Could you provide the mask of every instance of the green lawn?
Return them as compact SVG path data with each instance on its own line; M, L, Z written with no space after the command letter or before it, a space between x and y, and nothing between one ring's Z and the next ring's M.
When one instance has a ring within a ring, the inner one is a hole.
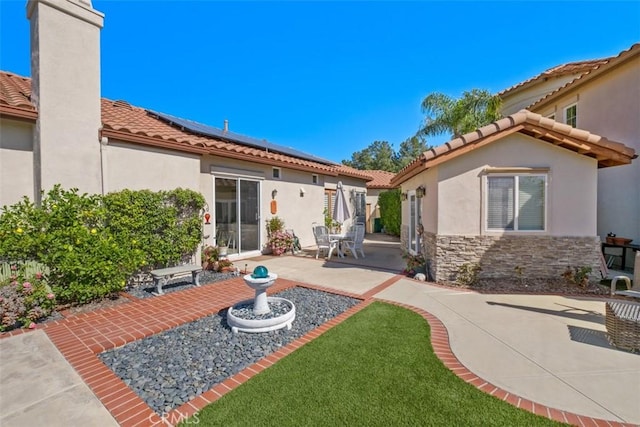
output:
M432 351L429 326L424 319L412 311L384 303L374 303L317 339L309 343L209 406L183 425L197 422L198 426L395 426L399 425L450 426L527 426L562 425L516 408L482 392L458 378L442 364Z

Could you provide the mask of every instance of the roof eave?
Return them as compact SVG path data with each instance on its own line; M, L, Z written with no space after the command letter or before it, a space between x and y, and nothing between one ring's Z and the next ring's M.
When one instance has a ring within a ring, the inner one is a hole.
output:
M29 109L8 105L0 105L0 117L5 118L9 118L34 122L38 119L38 112L34 109Z

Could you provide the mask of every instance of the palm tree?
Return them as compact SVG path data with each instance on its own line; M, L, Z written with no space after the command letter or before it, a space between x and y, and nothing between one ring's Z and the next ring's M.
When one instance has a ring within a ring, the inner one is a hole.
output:
M485 90L475 89L469 92L464 92L460 99L452 98L442 93L435 92L425 97L421 104L422 110L426 115L423 126L418 130L417 135L432 136L448 133L454 138L458 137L501 118L501 98Z

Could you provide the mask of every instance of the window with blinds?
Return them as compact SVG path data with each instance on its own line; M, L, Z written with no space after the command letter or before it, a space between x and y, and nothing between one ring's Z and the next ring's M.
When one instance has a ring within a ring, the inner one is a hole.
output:
M521 231L544 231L546 226L545 221L546 212L545 199L546 175L517 175L515 176L493 176L487 177L487 205L486 209L487 217L487 229L492 230Z

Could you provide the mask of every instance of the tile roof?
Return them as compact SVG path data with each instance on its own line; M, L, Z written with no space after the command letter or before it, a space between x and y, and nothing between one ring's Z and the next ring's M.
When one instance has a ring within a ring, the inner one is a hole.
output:
M146 109L130 105L125 101L101 98L102 136L129 142L200 154L208 154L307 171L334 176L349 176L369 181L373 178L368 173L342 165L329 165L298 158L294 156L281 154L239 144L231 140L196 135L159 119ZM0 113L8 116L35 119L37 118L37 112L30 100L31 88L31 79L0 71Z
M391 184L391 180L395 175L395 173L381 170L367 170L366 172L374 179L366 184L367 188L378 188L376 189L395 188Z
M508 88L498 93L498 96L502 97L513 92L526 88L540 81L546 80L550 78L559 77L567 75L584 73L607 63L612 58L605 58L599 59L573 62L556 66L549 69L536 76Z
M6 115L20 118L33 119L37 119L37 112L31 100L31 79L10 73L0 72L0 115Z
M496 141L515 132L519 132L533 137L541 141L565 148L583 155L598 159L598 167L616 166L631 163L632 159L637 158L635 150L618 142L610 141L603 137L553 120L527 110L522 110L518 112L427 151L404 168L392 179L391 184L397 186L424 170L428 169L472 150Z
M531 110L539 107L562 95L570 90L579 86L608 71L613 69L620 64L637 56L640 55L640 43L636 43L628 49L621 52L615 57L608 58L606 62L593 67L585 72L575 79L569 82L528 106L527 109Z

